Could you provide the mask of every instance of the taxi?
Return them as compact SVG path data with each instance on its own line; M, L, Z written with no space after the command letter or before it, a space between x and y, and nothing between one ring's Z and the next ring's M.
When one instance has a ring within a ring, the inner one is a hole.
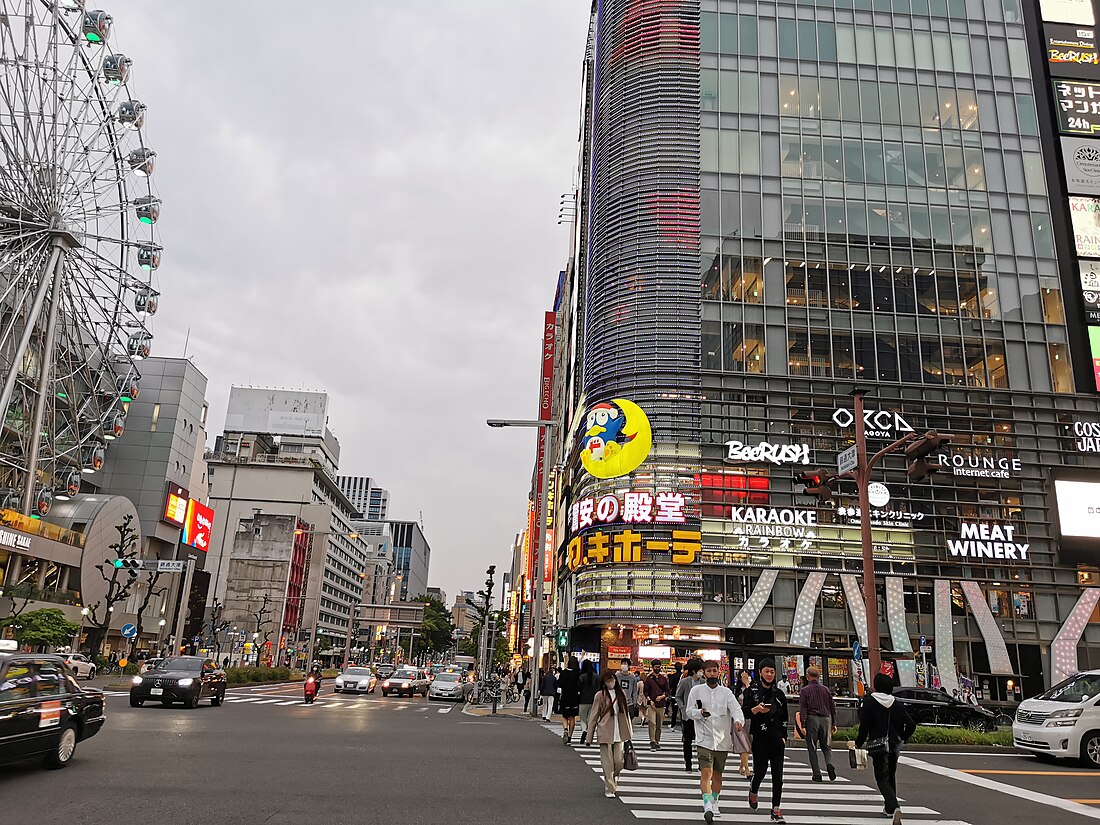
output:
M61 655L18 652L16 643L0 639L0 764L40 758L50 768L63 768L73 759L77 743L97 734L105 721L105 701L102 691L81 687Z

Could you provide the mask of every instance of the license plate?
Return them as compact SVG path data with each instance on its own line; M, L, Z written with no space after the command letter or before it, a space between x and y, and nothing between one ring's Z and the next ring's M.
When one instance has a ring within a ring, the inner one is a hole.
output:
M1021 732L1018 737L1023 741L1029 742L1034 741L1033 737L1027 733Z
M163 689L161 688L153 688L149 691L151 695L162 695L163 693Z

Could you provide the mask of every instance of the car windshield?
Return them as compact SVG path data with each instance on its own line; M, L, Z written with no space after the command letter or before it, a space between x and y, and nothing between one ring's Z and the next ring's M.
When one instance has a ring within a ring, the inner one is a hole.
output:
M1056 685L1046 692L1037 697L1042 700L1075 703L1083 702L1100 693L1100 674L1079 674Z
M358 677L371 675L371 671L366 668L355 667L347 669L343 675L348 676L354 676Z
M201 669L202 659L187 657L174 657L161 660L154 665L153 670L160 671L197 671Z
M400 670L395 672L391 678L396 679L415 679L417 675L416 671L408 670Z
M455 682L459 681L458 674L452 673L442 673L437 676L435 680L437 682Z

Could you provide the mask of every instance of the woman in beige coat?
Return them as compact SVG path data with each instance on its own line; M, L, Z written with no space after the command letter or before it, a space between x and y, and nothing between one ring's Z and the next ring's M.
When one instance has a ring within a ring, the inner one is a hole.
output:
M605 785L605 796L611 798L616 796L618 775L622 772L624 763L624 743L632 740L632 729L627 698L613 671L605 671L601 677L601 686L594 699L588 720L588 731L595 731L600 749Z

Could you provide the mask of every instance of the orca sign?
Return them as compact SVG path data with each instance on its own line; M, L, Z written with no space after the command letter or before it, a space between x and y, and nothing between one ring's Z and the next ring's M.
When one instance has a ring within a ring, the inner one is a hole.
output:
M914 432L913 428L899 413L887 410L864 410L865 436L872 438L898 438L906 434ZM847 409L842 408L836 410L832 416L833 422L842 429L846 429L852 426L856 420L853 412Z

